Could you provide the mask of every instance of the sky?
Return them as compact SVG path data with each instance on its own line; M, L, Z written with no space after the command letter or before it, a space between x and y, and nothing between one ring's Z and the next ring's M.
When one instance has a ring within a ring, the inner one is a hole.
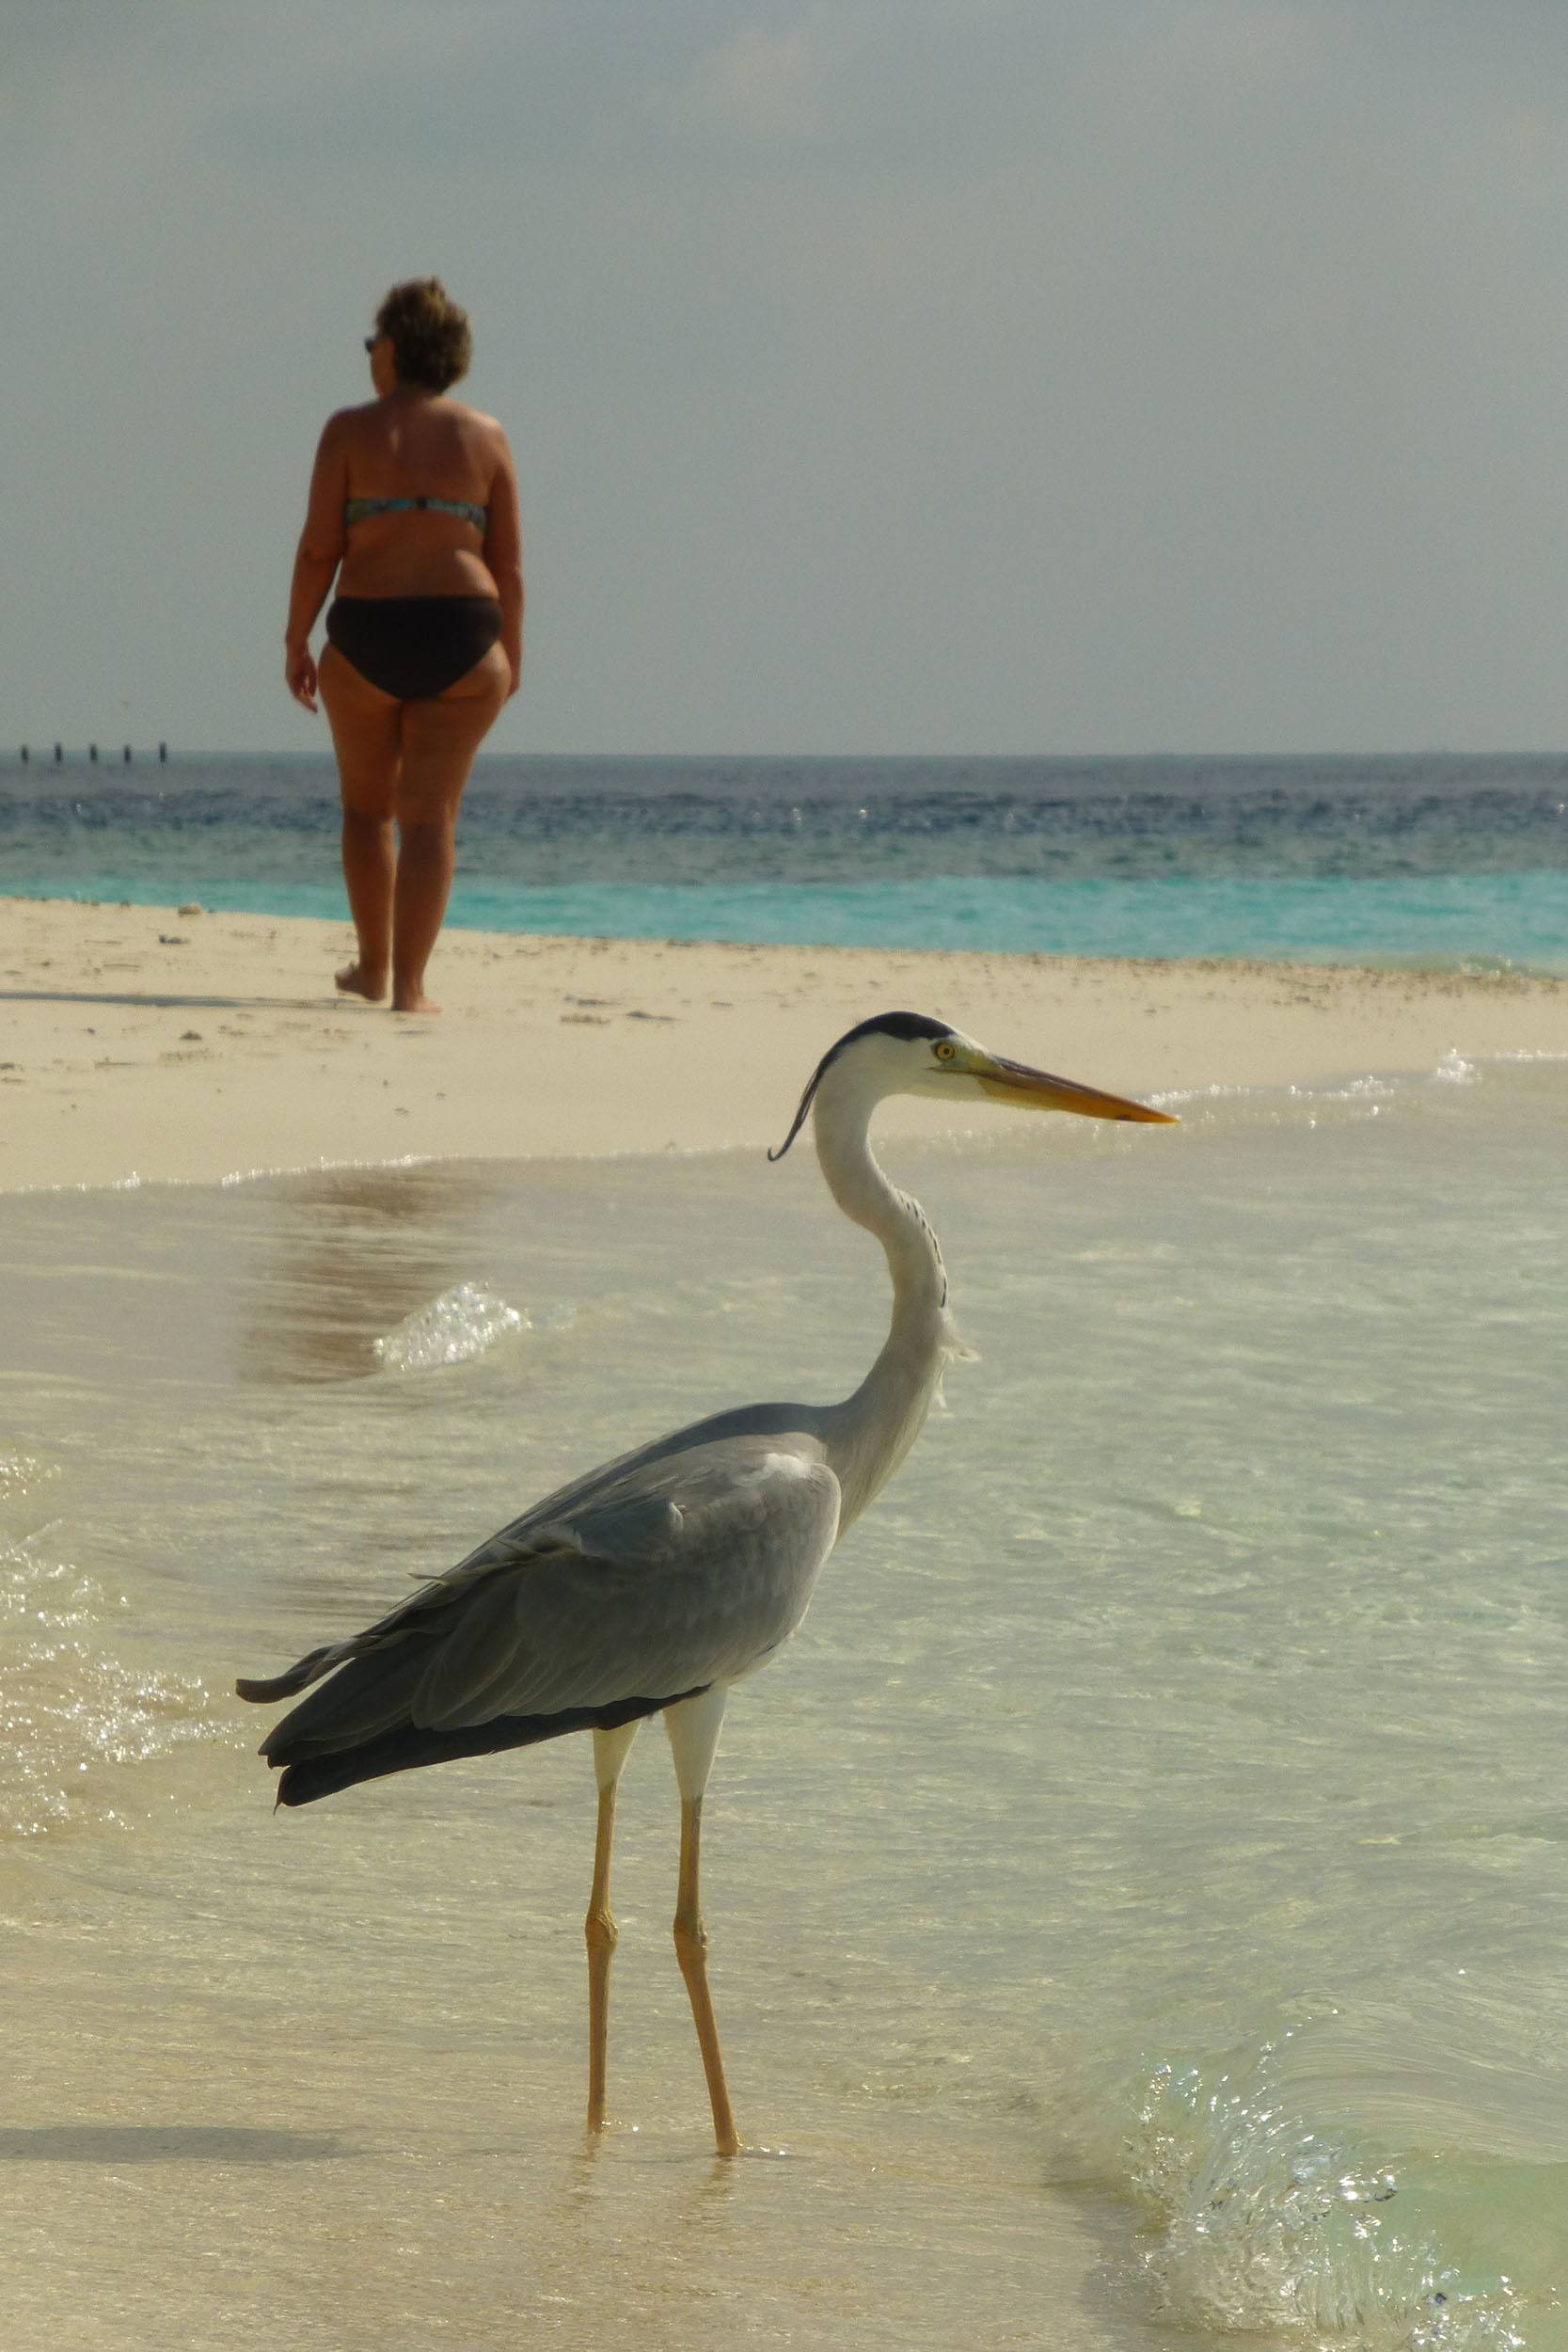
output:
M473 315L477 358L465 393L506 424L522 476L529 603L527 681L489 740L499 752L1017 754L1562 749L1568 742L1568 10L1560 0L0 0L0 742L97 739L254 752L326 748L280 682L285 594L317 432L330 409L368 396L362 339L389 283L436 272Z

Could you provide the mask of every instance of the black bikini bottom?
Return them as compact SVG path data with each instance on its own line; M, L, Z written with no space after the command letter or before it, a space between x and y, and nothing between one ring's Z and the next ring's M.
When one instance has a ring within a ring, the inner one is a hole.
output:
M483 596L442 596L385 598L338 597L328 609L325 628L328 641L368 682L402 702L436 698L473 668L498 641L502 622L499 601Z

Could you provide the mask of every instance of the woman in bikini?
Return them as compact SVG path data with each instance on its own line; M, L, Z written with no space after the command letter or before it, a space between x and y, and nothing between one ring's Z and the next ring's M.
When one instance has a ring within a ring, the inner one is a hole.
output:
M318 687L331 727L341 784L343 869L359 953L336 977L339 989L379 1002L390 989L395 1012L435 1012L422 983L451 885L455 817L476 750L521 678L523 589L516 478L506 437L497 421L444 396L467 370L471 346L468 320L435 278L395 286L381 306L366 345L376 399L329 418L319 446L293 574L286 639L285 680L297 701L314 712ZM337 576L318 672L309 635Z

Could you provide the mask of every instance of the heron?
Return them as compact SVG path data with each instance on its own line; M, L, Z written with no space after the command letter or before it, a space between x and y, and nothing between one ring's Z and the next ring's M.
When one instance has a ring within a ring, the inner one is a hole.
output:
M610 1965L618 1936L610 1899L616 1789L641 1723L663 1715L681 1806L673 1944L691 2009L720 2155L740 2153L709 1985L698 1879L703 1804L731 1685L764 1665L801 1624L827 1556L896 1470L921 1430L957 1343L942 1251L921 1206L888 1179L870 1149L868 1126L879 1103L899 1093L1071 1113L1102 1120L1174 1124L1164 1111L1000 1057L940 1019L895 1011L863 1021L832 1045L808 1081L784 1142L768 1157L781 1160L811 1116L820 1169L837 1207L883 1247L894 1300L888 1337L861 1385L840 1404L761 1403L718 1412L589 1471L538 1502L362 1632L314 1649L279 1677L238 1682L242 1699L275 1703L319 1685L273 1727L259 1752L280 1774L277 1804L299 1807L381 1775L591 1732L597 1791L595 1847L585 1927L589 1997L588 2133L605 2130Z

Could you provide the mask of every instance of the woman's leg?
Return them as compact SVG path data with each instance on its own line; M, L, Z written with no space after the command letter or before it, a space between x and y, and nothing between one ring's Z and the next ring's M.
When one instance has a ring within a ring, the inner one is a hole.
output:
M392 951L395 863L393 822L402 750L400 719L404 706L369 682L330 644L323 649L319 666L320 693L330 725L339 767L342 805L341 851L345 884L358 947L357 960L336 976L339 989L377 1001L386 995Z
M511 669L499 644L440 697L402 705L402 758L394 789L399 838L392 925L392 980L394 1011L436 1011L423 993L425 964L440 929L451 887L456 814L475 753L508 696Z

